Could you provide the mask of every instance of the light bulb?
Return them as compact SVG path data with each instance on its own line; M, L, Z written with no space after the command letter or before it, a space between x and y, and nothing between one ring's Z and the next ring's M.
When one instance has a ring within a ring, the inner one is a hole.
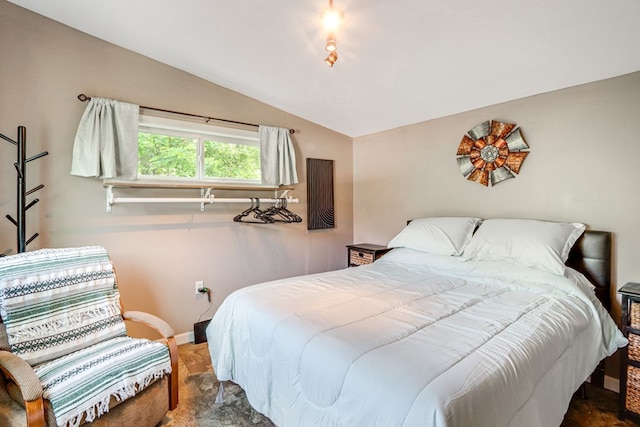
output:
M332 33L336 31L341 23L343 14L340 10L331 7L325 11L323 15L322 20L325 31Z

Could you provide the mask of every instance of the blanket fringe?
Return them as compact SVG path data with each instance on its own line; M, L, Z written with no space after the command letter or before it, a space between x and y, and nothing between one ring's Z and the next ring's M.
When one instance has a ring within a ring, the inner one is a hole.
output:
M119 304L114 303L107 306L97 307L78 313L76 313L68 317L51 321L30 327L10 332L10 336L14 341L21 337L38 337L49 336L56 333L62 328L74 327L82 324L82 322L88 319L93 319L106 316L110 317L121 313Z
M109 405L111 397L114 397L117 401L121 402L133 396L145 388L155 380L164 377L164 375L171 373L171 366L148 375L144 378L130 385L121 388L105 396L99 401L88 408L72 416L58 425L62 427L79 427L83 420L88 423L92 422L97 418L109 412Z

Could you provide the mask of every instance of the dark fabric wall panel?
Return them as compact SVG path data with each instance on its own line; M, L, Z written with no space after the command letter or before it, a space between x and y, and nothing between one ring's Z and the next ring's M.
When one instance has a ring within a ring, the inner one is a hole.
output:
M328 160L307 158L307 214L308 230L335 228L334 210L333 160Z

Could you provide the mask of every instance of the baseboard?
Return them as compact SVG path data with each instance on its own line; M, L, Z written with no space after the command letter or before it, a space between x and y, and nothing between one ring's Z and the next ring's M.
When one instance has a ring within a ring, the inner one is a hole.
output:
M618 378L615 378L608 376L605 375L604 382L604 388L613 391L617 393L619 393L620 389L620 382Z
M194 341L194 331L189 331L191 332L187 332L175 335L176 343L179 345L189 343L193 343Z

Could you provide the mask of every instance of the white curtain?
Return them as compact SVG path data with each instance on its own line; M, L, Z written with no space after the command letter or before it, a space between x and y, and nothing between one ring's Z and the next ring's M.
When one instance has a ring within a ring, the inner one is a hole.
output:
M296 162L294 149L292 141L290 137L289 129L259 125L259 134L261 153L261 165L262 183L268 185L273 186L297 184L298 180L296 169Z
M137 178L139 105L131 104L103 98L93 97L86 108L78 128L74 143L71 174L86 177L134 179Z

